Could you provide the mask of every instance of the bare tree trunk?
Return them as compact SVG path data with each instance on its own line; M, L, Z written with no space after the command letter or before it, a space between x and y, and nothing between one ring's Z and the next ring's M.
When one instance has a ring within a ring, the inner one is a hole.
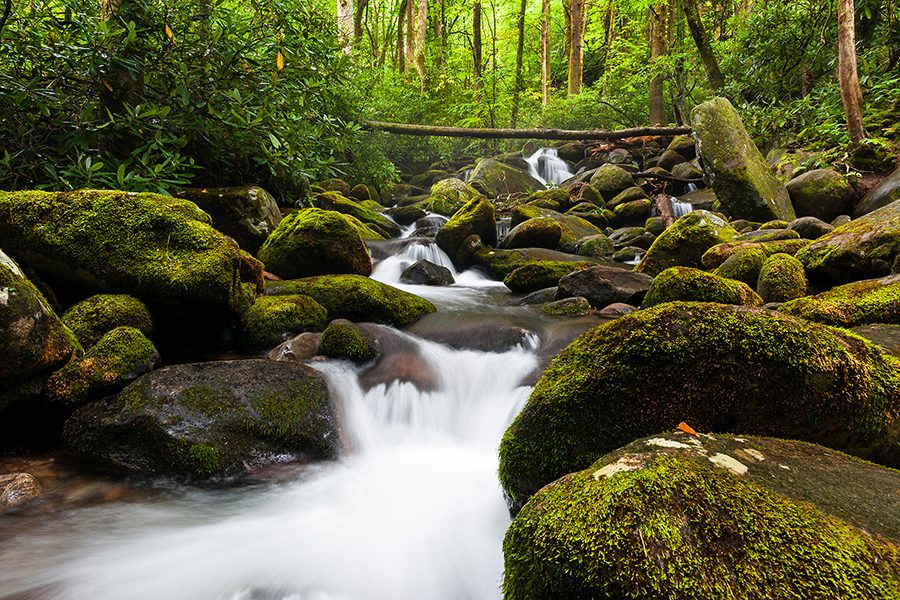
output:
M349 54L352 48L353 35L354 31L354 23L353 4L352 0L337 0L337 11L338 31L342 49L345 54Z
M659 3L649 8L649 23L651 43L651 68L665 53L665 12L663 4ZM663 125L666 121L665 112L665 105L663 95L663 78L661 74L657 74L649 81L649 121L651 126Z
M439 15L434 20L434 27L435 37L438 41L439 50L436 62L437 66L440 67L444 65L446 50L446 25L445 0L440 0L439 5Z
M416 67L419 75L421 89L424 93L425 87L425 70L426 66L425 47L427 24L428 0L419 0L417 19L416 44Z
M481 86L482 66L482 39L481 28L482 6L481 0L474 0L473 11L473 87L476 92L476 99Z
M415 12L415 0L408 0L406 4L406 45L405 49L406 65L406 71L410 72L416 67L415 46L415 28L414 24Z
M404 73L406 64L404 34L404 30L405 18L407 10L407 6L410 0L401 0L398 12L397 23L396 61L396 67L399 72Z
M685 62L683 57L684 37L684 22L681 16L681 0L670 0L670 12L673 22L670 28L672 34L671 43L678 57L674 68L675 82L675 91L672 102L676 125L684 125L688 119L685 101L687 94L685 79Z
M363 20L366 8L370 0L357 0L354 13L354 40L357 41L361 39L363 35Z
M515 128L517 124L520 96L524 87L523 80L523 59L524 41L525 15L527 4L527 0L521 0L517 24L518 34L516 53L516 63L513 102L511 110L511 127Z
M579 94L581 90L582 78L583 36L583 0L571 0L571 34L569 64L568 75L568 92L570 96Z
M849 134L852 146L857 146L866 135L863 124L862 113L862 105L863 101L858 79L855 43L854 0L838 0L838 37L839 59L839 73L841 96L845 112Z
M541 75L542 105L547 105L549 98L550 76L550 0L542 0L542 15L540 29L541 59Z
M696 0L683 0L683 9L690 30L708 78L710 85L714 91L719 91L724 85L724 78L712 50L709 39L703 26Z

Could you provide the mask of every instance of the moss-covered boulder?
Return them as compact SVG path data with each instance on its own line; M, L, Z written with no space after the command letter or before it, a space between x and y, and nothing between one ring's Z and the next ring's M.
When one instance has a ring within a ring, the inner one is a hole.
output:
M326 191L333 191L345 196L349 195L352 189L349 183L339 178L331 178L318 182L317 186Z
M374 335L358 325L345 319L338 319L333 321L326 327L321 336L319 346L319 352L327 357L363 362L373 359L378 355L378 342Z
M604 233L597 226L586 220L574 215L564 214L550 209L542 208L532 205L518 205L511 211L511 224L514 228L529 220L542 217L551 219L557 222L561 228L561 234L558 245L559 249L568 252L576 252L578 240L588 236Z
M767 257L779 253L795 255L810 244L810 240L800 239L793 239L789 240L778 240L765 242L753 241L755 242L742 241L720 244L712 247L704 253L701 259L702 266L707 269L716 269L731 257L748 250L759 250Z
M595 308L602 308L614 303L622 303L639 304L652 283L652 277L616 266L604 265L593 265L588 268L576 271L563 277L559 280L556 298L561 299L576 297L582 297L588 300L590 305Z
M746 284L752 288L755 288L759 279L759 274L767 257L764 251L756 247L752 248L747 248L733 254L714 270L714 274L720 277L740 281Z
M470 185L456 178L447 178L434 183L431 188L431 195L427 201L419 204L423 209L449 217L458 211L466 203L480 195L478 191Z
M620 166L607 163L598 168L591 176L590 183L593 188L600 192L605 200L609 201L616 197L619 193L634 186L634 182L631 174Z
M646 308L667 302L680 301L713 302L738 305L761 306L764 302L751 287L743 282L724 278L698 269L687 267L671 267L655 277L642 302L642 307Z
M591 257L607 257L613 254L615 250L613 242L604 234L598 232L598 234L587 236L578 240L577 251L578 256Z
M803 263L810 279L834 285L864 279L880 277L890 274L891 266L900 254L900 199L884 207L836 228L831 232L821 237L796 254L797 259Z
M591 309L590 303L586 298L580 297L572 297L545 303L541 306L542 313L552 316L561 316L568 317L583 316L589 314Z
M493 276L503 278L517 268L530 264L543 261L560 262L583 262L585 257L542 248L504 249L481 248L476 250L472 256L473 261Z
M154 194L83 190L74 192L0 192L0 237L17 259L31 266L58 292L67 291L81 296L108 291L125 292L140 298L157 314L212 318L235 317L247 306L248 296L262 289L262 265L241 250L233 240L212 228L200 216L207 216L190 202Z
M46 388L47 397L52 401L69 405L77 405L118 391L131 381L155 368L160 362L160 356L152 342L138 329L127 326L115 328L108 332L79 359L72 362L52 375L48 381Z
M18 265L0 249L0 341L0 410L39 390L45 377L53 370L63 365L81 353L81 347L76 337L59 319L40 292L26 277Z
M834 226L815 217L808 216L806 217L800 217L789 223L788 228L793 231L796 231L801 238L813 240L833 231Z
M858 218L884 207L896 201L900 200L900 168L897 168L874 188L867 193L853 212L853 216Z
M436 310L432 303L420 297L366 277L351 275L338 275L269 282L266 287L269 295L298 294L310 296L327 310L329 317L333 319L342 318L357 322L373 322L384 323L399 327L407 325Z
M786 186L792 203L798 217L811 216L816 217L825 221L830 221L840 214L844 214L855 196L855 192L845 177L836 171L829 169L815 169L802 174L788 182Z
M900 463L900 371L897 361L853 333L758 308L710 303L671 302L636 312L590 330L567 347L546 369L527 403L504 436L500 450L500 479L513 507L518 508L540 487L567 473L586 468L600 456L638 437L673 428L682 420L704 431L732 431L804 440L843 450L896 468Z
M590 262L578 262L566 261L562 262L548 261L542 261L524 265L515 269L503 278L503 282L509 289L516 293L527 293L550 287L556 286L561 278L575 271L587 268L595 264Z
M652 215L652 201L645 199L640 199L618 204L614 210L614 217L611 224L613 226L622 226L626 224L643 224Z
M399 226L379 212L362 202L355 201L345 197L337 192L327 192L316 196L316 205L323 210L334 211L351 216L387 238L400 236L401 230ZM373 202L373 206L379 206Z
M541 248L556 249L563 233L561 225L555 220L549 217L536 217L523 222L513 227L504 239L499 247L506 248Z
M274 462L283 462L286 456L301 460L333 458L340 447L333 408L323 376L310 368L294 363L259 359L188 364L166 367L143 376L112 398L81 406L65 424L63 439L65 448L74 454L112 468L136 473L172 475L203 479L215 476L241 475L251 468Z
M831 325L843 327L850 327L873 323L900 324L900 275L892 275L887 277L855 282L836 287L818 295L798 298L779 307L780 312Z
M765 221L773 219L793 220L796 216L787 189L774 175L745 129L740 116L728 100L720 96L696 106L690 115L698 150L705 172L719 200L733 218L744 218L757 221Z
M621 204L639 200L649 200L649 198L642 188L635 186L631 186L619 193L608 202L606 204L608 208L614 208Z
M513 521L504 541L505 568L504 589L506 599L605 598L641 598L716 599L728 597L755 598L895 598L900 592L900 554L896 516L877 503L896 504L888 491L900 484L898 473L814 445L766 438L670 434L639 440L603 457L587 469L561 478L537 493ZM886 529L882 517L893 525Z
M410 180L410 184L417 187L425 188L439 181L449 178L451 177L447 171L439 169L428 169L430 170L414 175Z
M265 190L256 186L240 186L224 188L191 188L181 191L177 196L189 200L212 217L212 225L218 230L233 238L246 251L255 254L281 220L281 214L278 206L273 197Z
M341 213L313 208L295 211L285 217L260 250L259 257L269 271L284 278L292 278L328 274L350 274L369 275L372 271L371 259L362 238L357 230Z
M389 215L394 221L403 226L408 226L427 215L426 211L420 207L415 205L409 206L398 206L385 211L385 214Z
M103 335L117 327L126 326L136 328L146 335L152 334L155 326L153 319L145 304L136 298L123 294L99 294L90 297L70 307L61 317L62 322L74 332L83 346L88 348L98 342Z
M309 296L301 295L280 295L278 296L261 296L242 316L242 326L244 345L250 349L261 349L270 348L302 332L321 330L327 321L328 314L325 308Z
M508 194L525 193L529 194L545 188L543 184L526 171L489 158L479 160L467 183L486 196L492 198Z
M721 218L707 211L695 210L680 218L668 229L656 238L635 270L654 276L670 267L677 266L699 267L701 258L708 249L719 244L730 242L740 235Z
M756 288L764 302L786 302L806 295L807 285L804 267L797 259L788 254L776 253L766 259L761 269Z
M497 228L494 213L494 207L487 198L480 196L469 201L442 226L435 237L435 242L450 256L454 263L461 267L467 266L465 258L460 252L464 240L471 235L478 235L484 244L491 246L497 245Z

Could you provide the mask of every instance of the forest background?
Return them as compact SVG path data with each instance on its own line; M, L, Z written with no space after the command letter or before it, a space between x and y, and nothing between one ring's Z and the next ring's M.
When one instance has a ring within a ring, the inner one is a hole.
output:
M850 146L838 82L838 0L339 0L326 3L315 0L5 0L0 27L0 189L74 189L87 187L167 192L186 186L262 185L286 202L303 197L308 182L334 176L384 186L399 179L399 173L452 164L517 147L522 143L402 136L364 130L366 120L474 127L537 127L579 129L618 129L654 123L685 123L693 106L717 94L735 103L760 147L788 146L813 151L806 169L845 160ZM900 23L897 0L855 0L855 33L866 137L861 148L871 154L896 154L900 116Z

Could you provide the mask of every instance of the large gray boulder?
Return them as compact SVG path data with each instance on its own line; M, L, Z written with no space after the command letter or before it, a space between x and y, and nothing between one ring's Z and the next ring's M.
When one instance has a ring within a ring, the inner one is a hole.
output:
M478 162L468 181L471 186L488 197L495 197L508 194L523 193L530 193L546 188L542 183L525 171L490 158L484 158Z
M796 215L786 188L772 173L763 157L748 134L738 113L726 98L715 98L699 105L692 111L691 118L698 149L705 172L719 200L733 218L740 218L761 222L777 219L792 221Z
M654 279L651 276L612 266L598 265L574 272L561 278L558 284L556 299L562 299L576 297L585 297L593 308L603 308L614 303L625 303L635 305L639 305Z
M256 186L240 186L224 188L188 188L177 195L191 201L211 216L213 227L231 237L246 251L255 254L271 232L275 229L281 220L281 214L278 206L273 197L265 190Z
M854 217L860 217L874 211L900 199L900 167L889 175L883 180L865 196L856 208L854 212Z
M856 194L845 177L831 169L816 169L807 172L789 181L786 185L792 203L798 217L812 216L829 222L839 215L844 213Z

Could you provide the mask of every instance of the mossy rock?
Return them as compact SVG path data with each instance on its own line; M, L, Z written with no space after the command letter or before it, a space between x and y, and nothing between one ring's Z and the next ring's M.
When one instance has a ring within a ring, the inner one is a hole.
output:
M854 504L872 494L865 482L897 487L897 473L810 444L752 437L702 436L695 438L682 434L639 440L603 457L587 469L563 477L538 492L513 521L505 537L504 597L510 599L593 598L639 598L716 599L729 597L752 598L896 598L900 592L900 548L896 540L869 533L841 517L860 513ZM833 502L820 502L822 488L833 493ZM877 519L863 519L877 527ZM881 492L882 501L893 502Z
M760 242L779 241L797 239L801 237L798 232L786 229L760 229L744 233L739 238L744 241Z
M627 224L632 224L645 223L652 213L652 202L647 199L640 199L619 204L615 206L614 213L613 225L621 226Z
M86 349L92 346L106 333L118 327L125 326L133 327L148 335L154 331L154 321L145 304L136 298L123 294L100 294L89 297L69 308L61 317L63 323L73 331Z
M19 260L34 268L55 290L84 295L109 291L125 292L140 298L157 314L175 315L193 318L234 318L253 300L247 296L262 290L262 265L239 248L235 242L195 217L187 216L186 207L202 214L191 202L154 194L83 190L72 192L0 192L0 237L14 249Z
M320 353L331 358L342 358L360 362L364 362L375 358L378 354L378 342L373 335L358 325L345 319L338 319L333 321L326 327L321 336L319 346Z
M327 321L328 314L325 308L309 296L299 295L261 296L242 316L243 339L246 347L252 349L263 349L270 348L302 332L321 330Z
M521 266L512 271L503 279L503 283L514 293L527 293L550 287L556 286L561 278L573 272L593 266L596 263L588 262L576 262L566 261L562 262L542 261Z
M785 184L798 217L813 216L825 221L830 221L839 215L844 213L853 200L855 193L848 181L842 174L830 169L816 169L805 172Z
M762 242L756 242L740 241L732 243L723 243L712 247L703 254L701 260L702 266L707 269L716 269L732 256L750 250L760 250L766 257L780 253L788 254L794 256L810 244L810 240L800 239L791 239Z
M430 169L424 172L414 175L410 180L410 184L417 187L425 188L440 181L451 177L447 171L439 169Z
M890 274L891 266L900 254L900 199L884 207L836 228L831 232L821 237L796 254L797 259L804 263L809 279L834 285L852 281L880 277Z
M387 238L400 236L401 231L400 227L372 207L382 208L373 201L371 205L367 206L362 202L358 202L345 197L337 192L327 192L316 196L316 205L323 210L334 211L354 217L371 229L378 232Z
M607 257L613 254L615 250L613 242L604 234L599 233L594 235L588 236L580 239L577 248L577 255L586 257Z
M867 193L853 212L853 216L858 218L876 210L884 207L896 201L900 200L900 168L897 168L874 188Z
M549 200L555 203L564 210L568 208L571 204L570 193L568 189L560 187L551 189L541 190L534 193L528 198L528 203L532 203L541 200Z
M780 312L831 325L843 327L850 327L873 323L892 324L900 324L900 275L893 275L883 278L865 280L839 286L815 296L798 298L779 307Z
M590 185L600 193L604 199L608 201L614 198L621 192L634 186L634 182L631 174L620 166L611 164L604 164L595 171L591 176Z
M435 241L441 249L448 254L457 266L462 267L468 266L460 253L460 250L464 240L471 235L478 235L484 244L494 246L497 242L497 228L494 213L494 207L487 198L480 196L469 201L442 226L435 237Z
M334 411L323 375L308 367L294 363L259 359L188 364L166 367L142 376L114 397L82 406L65 422L63 445L72 454L118 470L151 475L172 475L202 480L210 477L244 475L248 469L292 458L303 461L332 458L338 453L339 442Z
M690 160L696 157L696 143L693 137L688 135L674 137L667 147L667 149L678 153L686 159Z
M542 313L552 316L564 316L569 317L589 315L591 309L591 305L587 299L583 297L574 297L572 298L567 298L546 303L542 307Z
M75 335L56 315L40 292L26 277L18 265L0 249L0 354L0 411L37 391L51 372L81 354L82 349Z
M511 212L511 225L515 227L529 220L541 217L553 219L560 225L562 231L558 245L559 249L568 252L574 252L580 239L589 236L604 233L598 227L588 221L577 216L564 214L556 211L531 205L518 205Z
M776 253L766 259L761 269L757 285L757 291L762 298L764 302L786 302L806 295L807 285L803 264L791 255L782 253Z
M518 268L534 263L547 261L552 262L583 262L585 257L547 249L537 248L509 249L480 248L476 250L472 256L473 261L490 273L493 277L503 278Z
M503 195L523 193L530 194L546 187L526 171L489 158L483 158L478 163L469 178L468 184L486 196L492 198Z
M466 183L457 178L447 178L434 183L431 188L431 195L428 201L420 204L423 209L449 217L458 211L466 203L480 195L478 191Z
M335 275L271 282L267 283L267 292L272 295L297 294L310 296L325 308L330 318L342 318L357 322L373 322L384 323L399 327L407 325L436 310L433 304L423 298L371 279L355 275Z
M900 369L896 360L853 333L758 308L708 303L672 302L641 310L586 332L555 358L543 374L526 405L504 435L500 449L500 480L513 508L518 509L537 489L563 475L585 468L602 455L638 437L673 428L682 420L703 431L732 431L805 440L841 450L896 468L900 463Z
M701 270L688 267L671 267L655 277L642 302L642 307L646 308L667 302L680 301L713 302L738 305L759 306L763 305L763 299L749 286L743 282L724 278Z
M284 278L292 278L328 274L352 274L369 275L372 271L371 258L360 234L354 225L339 212L310 208L294 212L285 217L260 250L259 257L266 264L266 269Z
M755 288L759 279L759 274L767 257L765 252L758 247L752 247L743 249L733 254L714 270L714 274L720 277L731 279L743 282L752 288Z
M381 240L389 238L390 236L379 230L374 229L353 216L347 214L343 214L344 218L355 228L363 240Z
M796 231L801 238L813 240L818 238L834 230L834 226L814 217L806 216L808 217L801 217L791 222L788 227L792 230Z
M738 113L726 98L714 98L695 107L690 115L699 154L706 174L717 197L732 217L760 221L767 221L773 219L793 220L796 216L787 189L773 174L748 134Z
M719 244L730 242L738 237L738 233L719 217L707 211L695 210L680 218L668 229L658 236L634 270L655 276L671 266L700 267L701 258L708 249Z
M649 198L642 188L632 185L616 195L607 203L607 207L613 209L621 204L639 200L649 200Z
M317 183L319 187L326 191L334 191L346 196L349 195L352 189L348 182L338 178L330 178Z
M115 328L108 332L88 350L82 358L72 362L52 375L48 381L46 389L47 396L51 401L68 405L77 405L118 391L131 381L155 368L160 362L160 356L152 342L139 330L133 327L125 326Z
M420 207L415 205L410 206L399 206L389 209L384 213L388 215L400 225L407 226L426 216L427 212Z
M239 186L224 188L189 188L179 192L178 196L192 202L209 215L215 228L236 240L241 248L253 254L257 252L268 236L277 226L282 217L275 199L265 190L256 186Z
M513 249L518 248L541 248L556 249L563 234L561 225L555 220L549 217L536 217L523 222L513 228L504 239L500 247Z

